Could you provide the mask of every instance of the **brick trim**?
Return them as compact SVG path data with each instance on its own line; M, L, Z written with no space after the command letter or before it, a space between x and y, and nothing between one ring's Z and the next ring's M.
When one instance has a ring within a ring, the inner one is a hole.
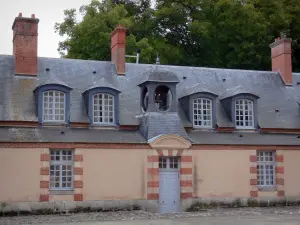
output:
M180 187L192 187L192 180L181 180L180 183Z
M285 197L285 191L284 190L280 190L277 192L277 196L280 197Z
M147 199L150 200L158 200L159 198L159 194L157 193L148 193L147 195Z
M83 188L83 181L81 180L74 180L73 184L74 182L74 188Z
M74 162L83 162L83 155L77 154L75 154L74 157Z
M45 154L41 154L40 159L40 161L50 161L50 155L47 153L43 153Z
M283 162L284 158L284 157L285 156L281 155L276 154L276 162Z
M193 197L193 193L192 192L188 192L186 193L180 193L180 197L181 199L185 199L192 198Z
M250 155L250 162L257 162L257 156L255 155Z
M281 150L277 150L275 154L276 164L275 173L276 171L276 182L277 196L279 197L283 197L285 196L284 185L285 181L284 180L284 156L282 151Z
M257 167L250 167L250 173L253 174L257 174Z
M74 167L74 175L83 175L83 168L79 167Z
M49 188L49 181L40 181L40 188L45 188L45 189Z
M159 156L157 155L150 155L152 156L147 156L147 162L159 162Z
M150 188L159 187L159 181L148 181L147 183L147 187Z
M276 166L276 174L284 174L284 167L282 166Z
M276 178L276 184L279 185L284 185L284 178Z
M257 183L257 179L250 179L250 185L255 185L256 187Z
M258 193L257 180L257 151L255 151L251 156L250 154L249 161L249 167L250 165L249 172L249 185L250 187L249 192L249 196L253 198L257 198L258 197Z
M41 193L39 200L41 202L48 202L49 200L49 194L42 195Z
M192 173L192 168L181 168L180 170L180 174L191 175Z
M192 162L192 156L181 156L181 160L180 158L181 162Z
M83 201L83 194L74 194L74 201Z
M49 167L42 167L40 170L40 175L50 175L50 172Z
M258 191L250 191L250 197L255 198L259 197L258 196Z

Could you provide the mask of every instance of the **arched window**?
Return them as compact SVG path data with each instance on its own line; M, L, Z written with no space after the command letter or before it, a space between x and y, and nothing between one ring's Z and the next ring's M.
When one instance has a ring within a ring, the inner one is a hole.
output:
M98 93L93 96L93 122L97 124L113 124L114 122L114 96L110 94L104 93Z
M210 99L204 98L197 98L193 100L193 123L194 127L209 128L213 127L212 126L212 102Z
M43 121L45 122L49 121L50 122L57 121L61 122L65 121L65 108L66 104L65 93L61 91L54 90L51 90L43 92Z
M244 99L240 99L235 101L235 118L236 128L254 128L254 117L253 102L252 100Z

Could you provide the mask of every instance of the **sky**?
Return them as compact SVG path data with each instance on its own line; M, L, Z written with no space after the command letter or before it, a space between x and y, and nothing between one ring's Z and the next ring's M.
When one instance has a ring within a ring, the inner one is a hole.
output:
M63 40L58 34L54 32L54 26L56 22L62 22L64 17L63 10L73 8L79 9L81 5L90 3L91 0L10 0L6 1L4 0L0 0L0 27L1 35L0 50L0 54L12 55L12 39L13 35L12 30L12 25L15 17L21 12L22 12L23 17L31 17L31 14L35 14L36 18L40 19L39 20L38 43L38 56L43 57L52 57L56 58L60 57L60 56L57 50L59 41Z

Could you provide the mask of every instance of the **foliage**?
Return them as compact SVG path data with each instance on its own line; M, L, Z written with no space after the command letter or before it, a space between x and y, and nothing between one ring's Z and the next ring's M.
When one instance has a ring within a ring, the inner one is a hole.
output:
M297 0L157 0L155 6L151 8L151 0L106 0L100 1L92 0L90 4L81 7L79 11L83 17L81 21L76 21L77 13L76 9L64 10L65 17L64 22L55 24L55 31L67 38L59 44L58 49L62 56L69 58L104 60L110 60L110 34L118 23L126 26L128 30L126 54L135 55L138 48L141 49L141 63L155 63L156 54L159 53L162 64L167 64L229 68L270 70L270 53L269 44L283 32L293 40L293 69L300 72L300 23L299 19L300 13L300 6ZM134 61L134 59L128 57L127 61Z

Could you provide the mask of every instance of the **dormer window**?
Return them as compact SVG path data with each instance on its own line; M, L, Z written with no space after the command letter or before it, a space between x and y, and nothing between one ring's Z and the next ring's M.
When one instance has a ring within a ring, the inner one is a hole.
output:
M205 128L212 128L212 100L211 100L207 98L195 98L193 101L193 125L194 127Z
M95 82L89 87L84 91L83 96L87 112L90 122L91 126L115 126L119 124L118 117L119 94L120 92L118 89L108 82L103 77Z
M65 114L66 100L66 96L64 92L56 90L50 90L48 91L44 91L43 94L43 122L53 122L51 121L64 122L65 120Z
M254 128L254 112L253 101L248 99L240 99L235 101L235 120L236 128L240 128L245 129L250 128Z
M110 94L104 93L97 93L99 94L94 94L93 99L93 122L97 124L113 124L114 122L114 96Z
M49 76L49 78L38 85L34 91L35 96L36 100L36 112L40 123L68 124L70 121L70 91L73 89L67 85L53 76Z

